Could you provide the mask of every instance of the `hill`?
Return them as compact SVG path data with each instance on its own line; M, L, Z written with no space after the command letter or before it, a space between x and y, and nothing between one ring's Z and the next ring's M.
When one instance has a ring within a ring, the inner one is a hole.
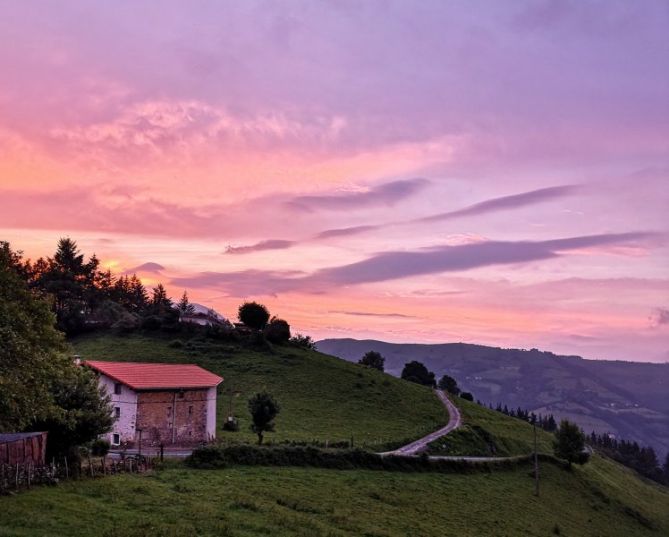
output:
M66 483L58 487L43 487L12 497L0 498L0 535L4 537L64 536L141 537L148 535L162 537L185 535L247 537L260 535L318 537L389 537L458 535L465 537L494 537L566 535L572 537L622 537L667 535L669 531L669 494L666 489L639 480L631 471L597 456L591 463L570 472L547 462L541 466L541 497L533 497L533 481L528 467L505 471L441 474L278 467L235 467L222 470L192 470L178 463L149 475L121 475L100 479Z
M354 444L378 448L395 447L436 429L448 422L448 414L430 389L402 381L386 374L313 351L285 346L253 350L245 346L198 337L177 340L160 336L134 335L119 336L106 333L97 333L72 340L75 351L84 359L156 362L172 362L195 363L225 378L219 387L217 412L219 436L225 439L251 441L256 437L250 432L250 415L247 408L247 399L257 391L266 390L275 396L282 408L276 422L276 432L266 436L269 441L342 442L353 440ZM226 432L220 428L231 410L240 422L240 432Z
M592 462L569 471L552 462L541 463L541 497L534 497L532 473L526 464L502 470L440 473L400 471L344 470L313 468L237 466L218 470L195 470L175 461L147 475L125 475L66 482L57 487L39 487L12 497L0 498L0 537L49 535L119 537L196 535L247 537L255 535L385 537L460 535L464 536L567 535L574 537L656 536L669 533L669 491L602 457L594 456ZM227 413L228 391L241 392L235 409L247 427L249 421L242 401L259 386L274 392L284 405L277 427L276 440L331 440L354 435L372 446L421 435L424 428L435 428L444 422L443 409L430 390L315 352L285 347L261 351L196 338L179 344L162 337L94 335L73 341L76 349L83 358L194 362L225 376L218 420ZM528 453L533 443L532 428L528 424L457 398L464 427L430 446L433 453L488 454L494 445L496 455ZM539 450L550 451L551 435L539 430ZM227 438L255 440L250 433L221 433Z
M379 351L386 359L386 370L398 376L404 364L411 360L419 360L438 375L446 373L456 378L463 388L474 393L477 399L493 405L500 402L512 408L520 407L539 413L550 414L575 421L586 431L607 432L653 446L661 456L669 450L669 364L658 364L597 360L588 360L575 356L562 356L536 350L505 349L460 343L427 345L415 344L393 344L374 340L330 339L317 342L318 350L355 362L368 350Z

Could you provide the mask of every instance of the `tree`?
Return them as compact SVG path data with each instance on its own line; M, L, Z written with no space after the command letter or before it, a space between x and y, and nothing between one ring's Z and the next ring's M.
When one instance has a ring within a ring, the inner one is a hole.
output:
M238 315L239 320L245 325L256 330L262 330L267 323L270 317L269 311L264 305L253 302L246 302L239 306Z
M167 296L167 292L161 282L153 290L153 294L150 303L150 307L154 315L163 316L167 314L172 308L172 300Z
M439 381L438 386L440 390L448 392L457 396L461 391L457 384L456 380L452 377L448 375L444 374Z
M64 454L74 446L91 441L98 435L108 431L112 425L111 408L99 390L97 380L93 373L77 366L65 353L67 348L62 334L54 328L54 316L47 303L36 297L14 270L9 244L0 242L0 342L0 431L47 430L49 434L48 447L50 454Z
M307 335L298 334L290 338L290 343L296 347L303 348L309 350L316 350L316 345L312 338Z
M436 387L435 374L429 371L428 370L425 365L417 361L411 361L405 365L401 374L401 378L408 381L431 387Z
M263 392L255 394L248 402L248 407L252 417L253 422L251 426L252 431L258 435L258 445L262 445L264 433L274 431L275 426L273 421L280 411L280 406L269 393Z
M467 400L473 402L474 400L473 394L469 392L461 392L460 395L461 398L465 400Z
M385 359L379 352L373 351L368 351L359 361L358 363L366 366L380 371L384 371L384 367Z
M193 305L189 301L188 296L186 291L184 290L183 294L178 304L177 308L182 316L192 315L195 310Z
M23 430L35 419L44 419L58 410L50 394L51 380L67 367L63 353L66 348L64 337L54 327L55 319L47 302L38 299L27 287L15 270L16 255L5 241L0 244L0 432Z
M583 464L588 461L589 455L585 448L585 435L577 425L567 420L562 420L555 434L555 439L553 443L554 453L557 457L567 460L571 469L572 463Z
M265 338L272 343L279 344L285 344L291 339L290 327L287 321L273 316L269 323L265 326L264 331Z

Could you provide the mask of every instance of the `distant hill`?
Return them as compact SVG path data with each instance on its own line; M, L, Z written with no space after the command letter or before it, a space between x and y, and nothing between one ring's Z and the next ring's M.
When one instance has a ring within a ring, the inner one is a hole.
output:
M317 342L318 350L355 362L368 350L379 351L386 359L386 371L398 376L407 360L419 360L439 376L446 373L456 378L462 387L487 404L500 402L514 408L519 406L543 414L552 413L557 417L568 418L580 424L585 431L608 432L653 446L661 457L669 450L669 364L659 364L596 360L587 360L577 356L560 356L535 349L530 350L508 349L461 343L435 344L393 344L375 340L328 339Z

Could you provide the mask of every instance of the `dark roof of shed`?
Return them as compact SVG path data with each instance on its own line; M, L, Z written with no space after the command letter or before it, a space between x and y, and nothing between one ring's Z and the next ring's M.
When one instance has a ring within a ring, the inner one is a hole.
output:
M0 433L0 443L10 442L41 435L45 433L41 432L26 432L24 433Z

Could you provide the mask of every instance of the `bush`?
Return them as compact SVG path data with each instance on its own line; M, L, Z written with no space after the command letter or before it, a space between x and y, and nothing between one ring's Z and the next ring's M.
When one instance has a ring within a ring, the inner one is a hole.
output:
M285 320L273 317L268 325L265 327L264 332L265 338L272 343L279 344L287 343L291 337L289 324Z
M172 340L168 345L168 347L172 348L176 348L179 349L184 347L184 343L180 340L176 339L178 340Z
M238 314L239 321L251 328L258 330L263 329L267 323L270 317L269 311L264 305L253 302L245 302L239 307Z
M97 439L90 443L90 453L95 456L102 457L106 456L109 451L111 446L109 441L104 439Z
M435 374L429 371L423 363L416 361L412 361L405 364L401 374L401 378L408 381L431 387L436 387Z
M474 400L473 394L469 392L462 392L460 395L461 398L469 401L473 402Z
M237 419L235 418L231 418L233 419L228 419L224 422L223 427L222 427L224 431L235 432L239 431L239 423Z
M482 470L489 471L495 468L516 468L520 465L528 464L531 460L531 455L490 462L474 462L463 460L430 460L427 456L417 457L390 455L381 455L361 449L322 449L310 446L281 446L265 447L246 444L225 447L219 446L208 446L194 450L191 456L186 459L186 464L195 468L224 468L231 465L270 466L301 466L337 469L362 469L413 472L456 472ZM553 458L540 455L541 459L554 462Z
M357 362L360 364L383 372L384 370L385 358L379 353L375 351L369 351Z
M149 315L142 320L142 328L146 330L152 331L159 330L162 326L162 321L160 317L156 315Z
M302 348L309 350L316 350L316 345L312 338L307 335L303 335L298 333L293 337L289 340L291 344L297 347Z

